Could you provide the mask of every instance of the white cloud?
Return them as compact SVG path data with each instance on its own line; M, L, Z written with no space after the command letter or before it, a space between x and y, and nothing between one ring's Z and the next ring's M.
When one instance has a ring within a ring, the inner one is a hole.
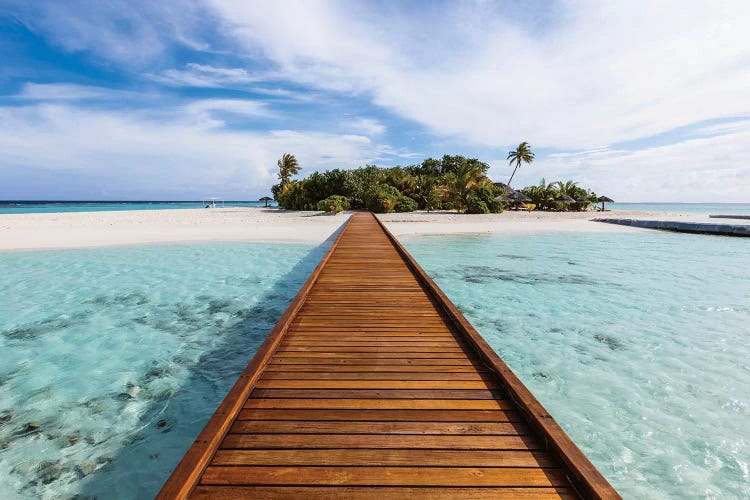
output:
M32 31L46 36L55 44L70 52L88 52L108 61L115 61L133 67L143 66L157 59L170 51L175 43L196 50L208 51L212 48L202 37L207 24L211 24L211 17L204 7L197 2L94 2L84 0L68 0L61 2L54 0L39 0L32 2L21 0L6 0L4 10Z
M352 122L351 127L356 131L363 133L368 136L375 136L382 135L386 131L386 127L382 123L375 119L369 118L358 118Z
M260 101L236 99L204 99L191 102L178 109L178 111L186 113L191 119L191 123L208 127L222 127L226 124L220 117L221 114L228 114L243 117L260 117L267 118L277 116L268 108L267 103Z
M719 2L708 8L702 2L562 2L554 6L559 14L546 25L533 30L482 2L449 4L443 13L426 12L409 20L390 9L371 10L353 2L292 1L257 4L216 0L210 2L223 18L227 29L251 53L264 52L290 79L327 89L371 93L376 103L423 124L442 135L453 135L477 144L499 146L527 140L540 147L585 148L636 139L708 119L731 116L750 110L746 94L750 84L750 50L745 31L750 22L750 4L742 0Z
M102 87L90 86L62 83L43 84L31 83L26 83L19 93L13 96L14 98L32 100L64 101L83 100L103 100L135 96L133 92L115 90Z
M175 86L210 87L229 87L248 84L266 80L269 75L251 75L247 70L240 68L232 68L216 67L208 65L203 65L195 63L187 63L183 69L169 69L157 74L151 74L145 75L150 79L163 84Z
M190 114L178 109L166 120L162 111L155 117L139 112L117 112L82 109L60 104L37 104L25 106L0 107L0 165L7 169L45 170L59 179L77 179L83 184L92 178L103 179L110 196L132 197L144 192L157 193L165 197L200 197L206 195L206 190L228 197L246 197L268 192L268 188L276 182L275 167L277 158L284 152L294 152L306 171L333 167L346 168L376 161L386 148L361 135L342 135L284 130L253 132L206 127L192 122ZM0 193L2 197L13 197L13 193ZM215 101L205 107L217 106ZM41 193L51 196L55 193Z
M630 151L620 150L595 151L591 153L567 156L557 155L521 167L513 183L520 186L536 184L542 176L548 181L574 179L584 186L619 201L704 202L747 202L750 191L750 127L735 132L717 136L690 139L671 144ZM510 175L506 162L497 162L496 172Z

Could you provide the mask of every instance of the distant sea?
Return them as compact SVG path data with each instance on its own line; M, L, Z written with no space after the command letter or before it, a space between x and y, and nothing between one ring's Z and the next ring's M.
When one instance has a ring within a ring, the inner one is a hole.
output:
M649 211L671 213L683 213L709 215L750 215L750 203L613 203L604 205L606 209Z
M204 208L207 202L197 201L67 201L45 200L0 200L0 214L43 213L72 212L113 211L136 210L192 209L199 208ZM219 201L216 206L235 207L265 207L265 202L257 201ZM276 206L275 202L271 201L268 206Z
M196 201L18 201L14 200L4 201L0 200L0 214L41 213L101 211L140 210L185 209L204 208L206 202ZM606 208L621 210L636 210L672 213L719 214L750 215L750 203L614 203L606 205ZM224 207L260 207L265 206L265 202L251 201L224 201ZM268 206L276 206L276 202L271 201Z

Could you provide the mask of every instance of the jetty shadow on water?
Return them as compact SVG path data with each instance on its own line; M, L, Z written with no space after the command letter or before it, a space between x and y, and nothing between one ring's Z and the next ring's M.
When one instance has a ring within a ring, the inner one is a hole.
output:
M179 354L172 357L171 363L182 363L190 375L177 390L160 397L156 396L142 418L142 425L116 453L108 464L100 468L83 480L78 498L151 498L157 493L256 352L299 289L343 228L343 224L326 241L309 252L274 283L269 292L257 297L256 304L235 313L241 320L215 332L223 338L211 349L202 354L196 363L181 361ZM169 376L170 367L155 363L141 378L144 384L152 385L160 376ZM206 312L221 310L228 301L217 300L207 304Z

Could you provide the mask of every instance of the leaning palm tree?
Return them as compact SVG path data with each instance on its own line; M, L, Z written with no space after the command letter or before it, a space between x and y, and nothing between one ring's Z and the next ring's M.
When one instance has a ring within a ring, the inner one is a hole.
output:
M525 141L520 143L516 149L509 152L507 158L511 167L515 162L515 167L508 183L509 187L517 170L520 166L522 162L529 164L533 162L534 158L534 153L532 152L528 142Z
M282 185L288 183L293 175L298 175L300 168L294 154L284 153L281 159L276 162L279 169L279 173L278 176Z

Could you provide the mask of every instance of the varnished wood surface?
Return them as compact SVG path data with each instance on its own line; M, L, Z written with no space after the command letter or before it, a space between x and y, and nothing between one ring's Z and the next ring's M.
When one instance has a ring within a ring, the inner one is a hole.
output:
M372 214L355 214L251 363L223 404L227 409L214 416L160 493L161 498L388 498L570 498L578 496L617 498L617 494L569 439L553 443L558 428L554 422L541 425L529 409L539 402L518 402L519 390L498 370L498 366L464 327L452 312L448 298L436 296L430 281Z

